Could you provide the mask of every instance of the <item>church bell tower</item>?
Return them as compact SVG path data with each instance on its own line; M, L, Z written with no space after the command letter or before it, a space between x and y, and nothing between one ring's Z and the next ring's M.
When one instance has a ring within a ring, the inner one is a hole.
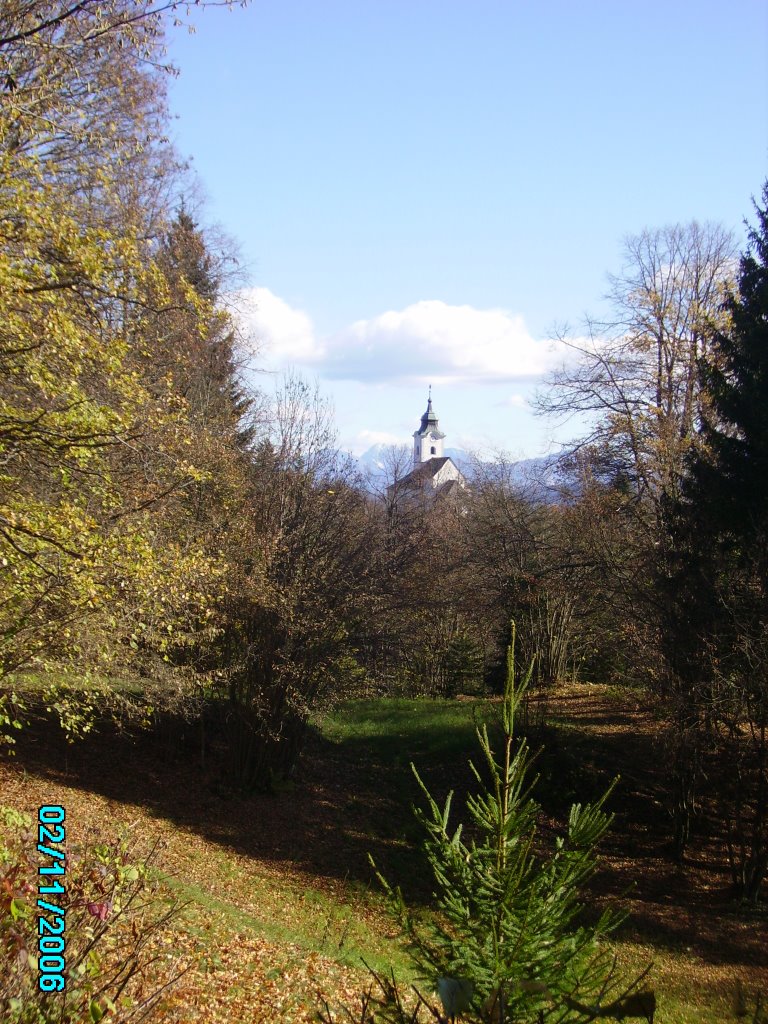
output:
M414 467L433 458L443 458L443 445L445 434L439 430L438 419L432 405L430 384L427 409L422 416L420 426L413 434L414 440L413 459Z

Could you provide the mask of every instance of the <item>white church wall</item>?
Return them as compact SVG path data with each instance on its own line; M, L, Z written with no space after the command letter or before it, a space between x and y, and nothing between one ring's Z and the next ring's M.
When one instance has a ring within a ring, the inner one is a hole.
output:
M464 487L464 481L460 472L453 462L450 458L437 472L433 478L433 487L439 487L451 480L455 480L459 481L460 485Z

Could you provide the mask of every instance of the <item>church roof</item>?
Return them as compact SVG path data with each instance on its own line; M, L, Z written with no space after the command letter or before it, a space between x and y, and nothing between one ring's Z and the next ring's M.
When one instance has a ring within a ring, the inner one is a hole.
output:
M428 400L428 406L421 418L421 424L420 429L415 433L422 437L431 431L437 438L444 438L446 435L439 430L437 414L433 411L431 396Z
M464 478L449 456L443 457L432 457L420 463L409 473L397 482L397 486L414 487L419 487L432 482L442 468L447 464L451 464L462 482ZM447 481L441 485L441 490L446 488L447 484L454 481Z
M418 464L404 479L409 480L416 481L427 478L433 478L442 467L447 463L452 461L449 456L439 457L434 456Z

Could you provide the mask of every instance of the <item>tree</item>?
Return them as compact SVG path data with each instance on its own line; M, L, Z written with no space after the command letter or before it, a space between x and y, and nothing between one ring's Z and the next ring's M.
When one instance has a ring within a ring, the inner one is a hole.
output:
M729 291L724 302L725 323L713 333L708 355L698 364L708 405L680 500L674 504L676 555L666 581L674 615L667 650L693 749L703 732L724 756L728 767L721 797L729 833L729 850L736 891L745 899L757 900L768 866L768 495L768 182L763 191L764 208L756 204L757 226L749 231L749 248L740 259L737 291ZM687 764L689 774L695 774L695 764Z
M478 731L483 771L471 764L478 788L467 800L468 828L450 823L452 795L441 809L415 771L427 808L416 812L425 836L425 851L435 889L435 915L413 914L398 891L378 875L402 926L419 982L438 992L447 1018L473 1022L527 1020L573 1022L615 1015L639 980L624 986L602 941L620 919L609 911L587 924L579 894L596 868L596 845L609 827L612 817L603 809L608 793L593 805L573 805L566 832L547 855L539 852L536 836L539 807L530 795L530 755L526 742L516 736L516 715L531 675L531 666L521 681L515 676L513 627L503 708L501 754L493 749L487 726ZM417 1014L406 1015L396 982L381 984L382 996L368 995L377 1011L376 1019L398 1023L420 1019ZM656 998L644 992L641 1013L651 1020ZM419 1004L431 1005L420 992ZM432 1008L434 1019L446 1019Z
M749 557L758 556L759 573L768 580L768 551L754 542L764 535L768 518L768 182L763 189L764 209L755 204L758 226L749 230L749 248L740 258L737 291L729 290L724 305L727 316L726 327L713 333L711 358L703 358L700 363L701 377L711 408L703 423L701 434L705 446L692 458L693 480L690 490L709 502L710 514L723 534L731 537L730 546L751 546Z
M51 4L17 0L0 11L0 47L7 71L0 120L0 447L2 482L0 489L0 676L38 657L85 666L108 656L144 650L154 626L159 654L206 623L212 589L220 585L219 567L195 535L164 531L156 512L161 506L169 521L210 468L210 445L205 470L194 463L200 449L186 400L163 373L149 372L157 320L179 303L181 285L160 267L151 226L157 224L154 154L165 152L161 129L166 112L158 82L163 5L112 0L102 3ZM197 330L225 330L219 312L185 294Z
M11 0L0 12L0 53L3 57L4 85L0 148L17 157L33 158L42 175L67 199L68 212L80 222L120 231L129 215L146 238L159 209L163 206L175 161L165 135L167 123L166 80L172 69L163 61L164 5L124 0L43 3L39 0Z
M605 581L612 586L615 610L626 609L625 637L634 636L635 661L640 671L656 662L660 635L668 610L660 593L649 584L669 554L669 506L680 490L689 451L701 442L699 431L708 401L699 381L698 361L708 353L713 327L723 320L722 302L732 273L735 252L733 236L717 225L692 223L639 233L624 240L624 270L610 278L609 300L613 314L604 321L588 320L586 343L571 343L577 359L552 376L539 404L543 412L558 415L584 414L591 426L575 446L588 471L589 491L610 495L617 524L622 523L626 536L619 550L631 572L604 572Z
M570 343L577 356L576 365L554 373L540 402L542 411L557 415L587 414L593 423L590 433L580 441L580 447L594 447L608 479L623 480L637 500L648 500L659 515L663 495L675 494L682 476L684 456L695 440L702 413L702 396L698 376L698 360L706 353L713 323L718 322L725 286L730 279L736 250L733 236L717 225L692 222L628 237L624 243L624 270L611 278L608 297L614 316L606 321L587 320L588 342Z
M553 484L522 479L518 467L501 456L476 468L464 523L467 552L465 556L475 571L466 578L472 583L471 600L495 635L495 644L502 662L508 618L516 621L519 650L524 660L535 660L534 677L535 685L546 688L578 673L598 671L598 678L608 679L621 665L623 646L616 643L617 610L637 571L626 536L628 526L619 500L605 488L594 484L592 466L577 459L557 482L556 500Z
M268 788L273 779L289 777L301 752L310 714L324 701L332 700L357 671L355 638L366 618L371 583L368 572L371 539L369 502L346 460L335 450L330 408L315 389L299 378L289 377L277 395L269 433L253 448L245 501L240 514L229 520L230 573L222 613L220 648L221 679L228 697L231 771L241 788Z
M19 160L4 155L0 169L0 217L5 227L0 262L3 325L0 342L0 442L3 458L3 483L0 515L4 584L2 661L7 671L52 641L54 631L65 636L74 609L87 607L110 560L125 562L101 528L119 506L117 483L108 471L109 451L130 436L144 397L124 365L125 343L119 333L105 330L112 298L122 291L126 269L136 254L127 237L107 256L97 233L82 229L70 216L55 189L40 178L35 185L14 173Z
M361 651L363 662L376 686L387 692L447 696L481 689L486 665L489 631L484 611L477 606L465 522L468 499L466 491L417 486L408 477L413 467L411 450L404 446L390 448L382 453L379 473L369 486L372 493L371 572L373 582L373 605Z
M167 296L156 304L158 308L150 335L142 338L145 348L151 343L144 371L160 377L170 373L174 388L183 398L198 429L210 428L226 437L243 452L257 433L250 414L255 411L255 395L243 382L236 328L232 318L222 306L222 292L230 275L225 266L236 259L211 243L183 205L161 235L156 260Z
M699 736L668 654L668 640L676 596L668 581L677 558L674 513L693 452L706 443L701 428L707 417L710 398L698 371L702 359L712 362L719 358L711 338L726 326L727 314L722 305L736 264L733 237L717 225L695 223L644 232L625 241L623 271L610 279L611 316L604 322L588 321L588 342L574 345L577 362L555 374L540 406L552 414L587 414L592 426L577 444L574 459L582 467L581 507L599 512L592 522L583 517L595 559L594 581L603 603L602 622L608 625L593 663L609 665L619 650L624 677L651 686L664 697L670 724L670 767L675 845L679 857L685 848L695 795Z

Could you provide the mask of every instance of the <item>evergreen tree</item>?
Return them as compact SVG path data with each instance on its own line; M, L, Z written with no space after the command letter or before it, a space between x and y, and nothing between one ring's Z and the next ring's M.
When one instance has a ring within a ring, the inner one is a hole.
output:
M435 913L427 916L410 911L401 894L379 875L405 932L411 957L421 982L438 993L445 1016L470 1022L538 1021L577 1022L601 1017L652 1016L656 1000L651 992L629 994L638 982L623 986L604 940L621 918L607 909L596 921L585 921L580 892L596 868L595 847L610 825L612 816L603 809L610 790L596 804L571 807L566 835L558 838L549 855L538 852L537 821L541 810L531 795L531 756L526 741L516 737L515 719L531 676L531 667L521 682L515 679L513 630L503 708L503 739L500 758L494 751L486 726L477 732L487 772L471 765L479 790L467 799L468 830L450 825L451 795L441 809L417 774L428 808L416 812L426 836L425 849L435 887ZM378 1020L400 1023L422 1020L417 1011L406 1010L396 982L376 975L378 994L371 990L365 997ZM421 993L420 1004L431 1007L433 1019L445 1019Z
M213 257L209 251L202 233L194 219L190 216L182 202L181 207L162 240L159 262L164 268L169 278L177 283L184 279L201 299L214 303L219 298L220 276L215 267Z
M713 358L701 364L702 379L711 404L711 412L702 431L707 448L694 459L691 495L732 549L739 549L751 559L758 555L764 580L768 557L765 545L755 548L754 542L765 535L768 524L768 185L767 181L763 190L764 210L755 204L759 225L749 231L749 249L741 256L737 294L729 293L724 306L729 316L729 329L715 332L713 343Z
M730 861L736 890L743 899L756 900L768 869L768 182L763 191L763 209L756 203L757 225L749 231L749 246L739 262L738 291L729 293L724 304L728 327L713 332L710 358L700 363L701 380L710 405L700 433L704 443L694 449L688 477L674 515L675 562L667 582L671 609L668 654L678 705L680 770L693 790L704 733L728 766L726 784L717 795L725 811Z
M171 372L175 388L187 401L192 418L200 425L210 428L241 450L249 447L255 435L253 425L247 421L254 402L242 382L236 351L236 336L233 320L221 305L224 257L211 248L202 230L182 205L161 240L157 259L172 300L160 311L157 321L157 343L152 357L159 371Z

